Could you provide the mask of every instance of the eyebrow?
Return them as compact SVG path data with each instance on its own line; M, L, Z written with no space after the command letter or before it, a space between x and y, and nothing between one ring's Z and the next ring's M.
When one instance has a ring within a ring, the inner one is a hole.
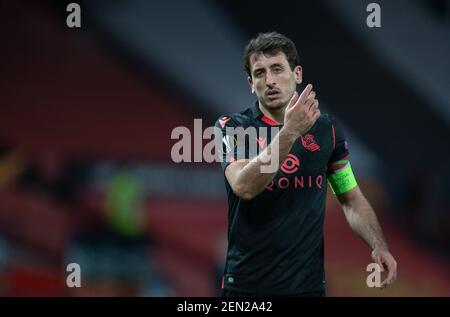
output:
M271 65L270 68L277 67L284 67L284 65L280 63L275 63Z
M270 64L269 68L278 67L284 67L284 65L280 63L275 63L271 65ZM256 68L253 70L253 74L255 74L257 72L266 69L263 67L258 67L260 68Z

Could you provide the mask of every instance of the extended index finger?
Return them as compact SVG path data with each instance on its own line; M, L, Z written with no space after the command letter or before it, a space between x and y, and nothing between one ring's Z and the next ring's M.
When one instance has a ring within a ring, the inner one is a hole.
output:
M304 103L311 92L313 88L314 87L310 84L308 84L305 88L301 94L299 98L299 102L302 103Z

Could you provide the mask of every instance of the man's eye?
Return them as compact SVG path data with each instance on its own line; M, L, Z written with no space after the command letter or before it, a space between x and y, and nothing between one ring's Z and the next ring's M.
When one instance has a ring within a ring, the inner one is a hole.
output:
M277 73L279 73L283 70L282 69L281 67L277 67L273 70Z
M255 77L261 77L263 73L264 72L256 72L255 75Z

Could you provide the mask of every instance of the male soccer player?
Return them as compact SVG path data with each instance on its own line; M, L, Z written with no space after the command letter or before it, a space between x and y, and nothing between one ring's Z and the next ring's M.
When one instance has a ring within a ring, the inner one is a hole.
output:
M221 129L223 138L222 161L229 204L228 227L228 247L225 269L222 281L223 296L325 296L325 287L323 249L323 227L327 180L340 202L352 230L366 242L372 250L372 259L388 271L388 276L382 283L383 288L396 280L397 265L388 248L375 213L359 189L351 169L348 148L343 132L338 123L329 115L321 114L313 85L307 85L300 95L296 91L296 86L302 83L302 72L295 44L282 34L272 32L260 34L249 42L245 50L245 66L250 87L257 97L255 105L239 113L221 116L216 123L216 127ZM247 137L244 143L228 132L232 128L279 128L278 133L259 134L252 141ZM262 167L275 156L281 163L271 172L262 172ZM258 153L251 157L247 148L251 142L257 142Z

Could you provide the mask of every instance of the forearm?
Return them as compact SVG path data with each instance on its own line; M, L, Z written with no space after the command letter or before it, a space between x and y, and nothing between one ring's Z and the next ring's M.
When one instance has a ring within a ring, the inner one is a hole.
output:
M388 249L388 247L383 235L381 227L373 209L362 194L356 199L352 200L352 202L343 206L347 221L352 229L367 245L373 249L377 248Z
M278 134L273 139L269 146L264 149L260 154L249 161L240 171L237 176L236 183L245 194L246 198L252 198L264 190L265 187L270 183L277 172L281 163L285 160L296 139L295 135L282 128Z

